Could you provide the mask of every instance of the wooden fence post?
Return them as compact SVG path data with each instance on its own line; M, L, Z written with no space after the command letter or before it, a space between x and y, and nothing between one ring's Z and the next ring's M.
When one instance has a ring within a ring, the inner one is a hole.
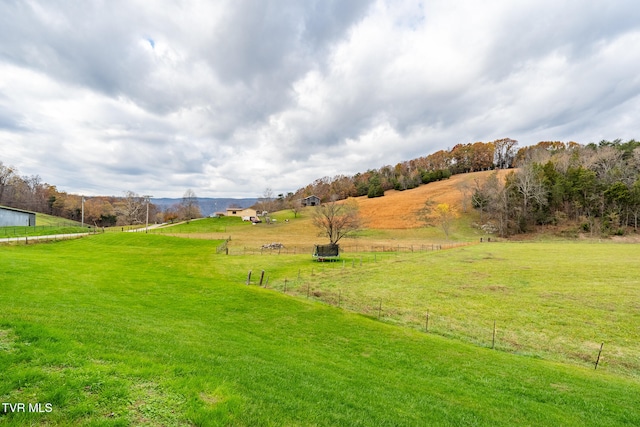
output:
M596 370L598 366L602 351L604 343L603 341L600 347L596 362L595 361L595 366L594 370Z
M247 278L246 285L249 285L250 283L252 271L250 270L249 270Z
M495 348L495 344L496 328L496 321L494 320L493 330L492 341L492 347L490 348L494 349Z
M263 269L261 272L260 283L259 281L259 286L262 287L264 278L265 272Z

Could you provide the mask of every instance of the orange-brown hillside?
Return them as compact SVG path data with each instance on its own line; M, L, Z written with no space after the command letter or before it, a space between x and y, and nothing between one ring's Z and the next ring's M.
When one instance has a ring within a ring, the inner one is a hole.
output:
M367 228L382 229L399 229L416 228L422 226L417 219L417 211L423 207L426 200L431 200L437 203L446 203L461 211L464 198L462 188L466 184L470 190L474 188L476 178L482 184L493 171L483 171L456 175L447 180L426 184L414 189L403 191L390 190L386 192L384 197L374 198L361 197L355 198L359 205L361 216L365 219ZM501 170L497 172L501 178L507 174L509 170ZM471 194L469 190L467 197Z

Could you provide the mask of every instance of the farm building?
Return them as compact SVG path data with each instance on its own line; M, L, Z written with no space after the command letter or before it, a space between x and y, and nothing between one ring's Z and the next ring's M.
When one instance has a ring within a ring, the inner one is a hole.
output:
M33 212L26 211L8 207L0 206L0 227L13 226L36 226L36 214Z
M303 207L310 206L319 206L321 203L320 198L314 195L312 195L305 198L301 199L301 204Z
M246 208L248 209L238 208L227 208L226 211L226 216L247 217L257 217L257 211L254 209Z

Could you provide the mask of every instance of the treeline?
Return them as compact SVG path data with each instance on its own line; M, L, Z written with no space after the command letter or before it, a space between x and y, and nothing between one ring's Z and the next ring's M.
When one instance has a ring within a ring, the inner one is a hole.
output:
M83 197L58 190L55 185L44 183L38 175L26 176L20 176L18 170L11 166L6 166L0 160L0 205L52 215L77 221L82 221L86 224L100 227L122 225L142 224L146 222L148 213L149 223L160 222L169 222L177 220L196 218L201 216L196 197L192 190L187 190L182 202L163 211L143 196L139 195L132 191L127 191L123 197L109 196L85 197L83 203Z
M358 173L352 176L340 175L333 177L323 177L298 190L292 199L297 199L316 194L323 202L333 198L342 199L359 196L378 197L383 196L385 191L393 189L401 191L418 187L423 184L448 178L455 174L487 170L498 168L504 169L513 167L517 154L517 141L509 138L504 138L489 142L479 142L455 145L451 150L441 150L423 157L398 163L394 166L384 166L376 170L369 170L363 173Z
M640 213L640 142L632 139L626 142L619 140L609 141L603 140L599 144L591 143L585 146L573 143L551 142L542 142L534 146L523 147L516 153L514 164L518 169L510 172L503 181L495 173L484 183L476 182L472 197L473 206L480 212L482 225L487 230L505 236L535 230L536 226L559 225L569 222L576 223L581 231L594 234L623 235L630 227L637 232Z

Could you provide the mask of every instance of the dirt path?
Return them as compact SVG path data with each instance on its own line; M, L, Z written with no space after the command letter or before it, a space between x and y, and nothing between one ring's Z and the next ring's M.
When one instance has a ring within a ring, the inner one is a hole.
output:
M0 243L7 242L19 242L26 243L39 241L44 240L65 240L82 237L89 235L91 233L74 233L72 234L58 234L54 235L32 236L27 236L7 238L1 238Z

